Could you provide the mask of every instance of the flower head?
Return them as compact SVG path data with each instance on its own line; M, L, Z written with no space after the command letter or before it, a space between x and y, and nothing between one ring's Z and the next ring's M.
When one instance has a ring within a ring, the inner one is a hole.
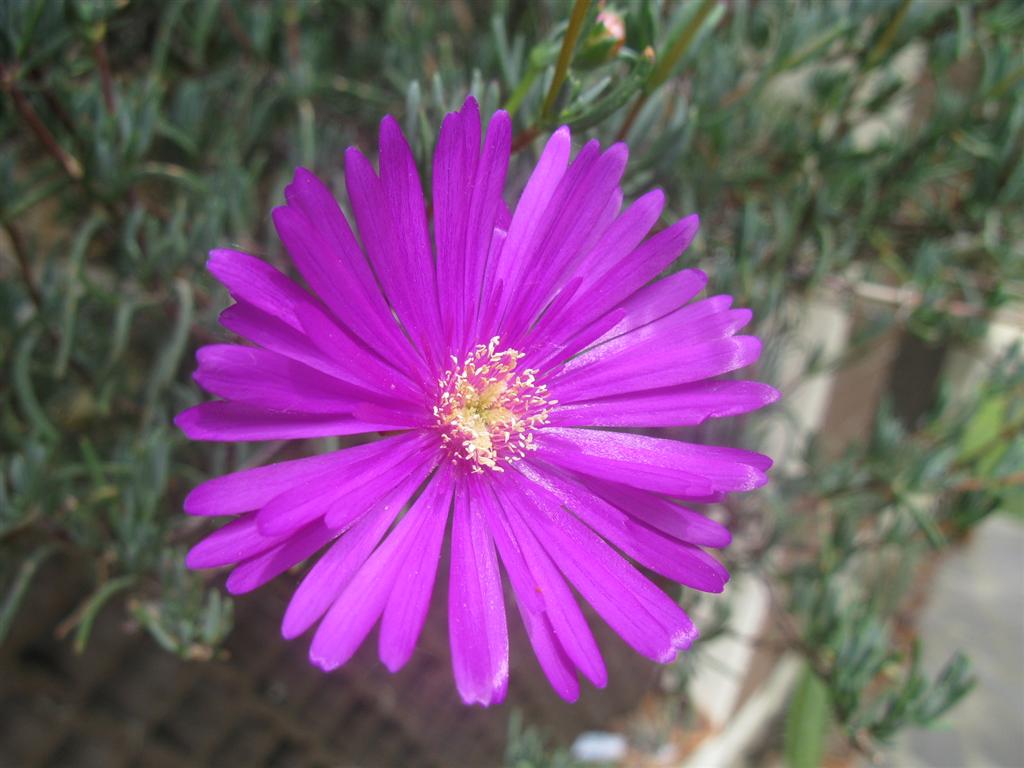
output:
M768 385L724 377L758 359L758 339L735 334L751 318L725 295L692 301L706 285L705 274L691 268L660 278L697 232L694 215L647 237L663 208L662 192L653 190L622 210L626 146L586 143L571 162L569 129L554 132L512 212L502 194L510 153L510 119L501 111L491 117L482 143L478 105L471 99L443 122L434 158L430 219L411 151L392 117L381 124L379 172L354 148L344 156L347 191L359 240L327 187L300 168L273 220L305 288L258 258L233 250L212 251L208 267L237 301L221 315L221 323L252 345L210 345L199 350L196 381L219 398L179 414L177 425L192 439L230 441L279 440L366 434L359 446L240 471L204 482L187 497L185 511L197 515L232 515L234 519L192 548L187 561L193 569L234 565L226 585L234 593L248 592L321 552L297 588L283 620L283 634L291 639L316 626L309 655L325 671L346 663L378 622L380 659L394 672L410 658L426 616L444 544L450 539L448 622L456 686L465 702L487 705L503 699L509 677L503 566L536 656L558 694L576 699L579 673L599 687L607 681L603 661L571 587L633 648L656 661L669 662L698 635L688 616L637 565L698 590L721 591L729 575L703 548L728 544L728 530L686 506L761 486L771 461L753 452L635 434L620 429L681 426L754 410L778 397Z

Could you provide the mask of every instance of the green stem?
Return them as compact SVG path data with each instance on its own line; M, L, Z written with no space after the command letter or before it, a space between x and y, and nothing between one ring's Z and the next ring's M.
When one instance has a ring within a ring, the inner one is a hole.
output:
M718 0L704 0L694 16L690 20L672 44L665 56L660 58L648 81L646 91L650 93L662 84L671 74L675 66L681 59L693 41L708 15L712 12L718 3Z
M647 99L647 94L641 93L637 98L621 126L617 136L617 141L623 141L627 138L628 134Z
M866 60L867 66L871 67L879 63L892 46L896 35L909 9L910 0L901 0L900 5L868 55Z
M56 546L52 544L44 544L32 554L23 559L2 603L0 603L0 644L4 640L13 622L16 613L31 584L33 578L38 570L44 563L56 550Z
M504 110L511 116L515 115L529 91L535 80L540 70L535 67L531 64L504 106Z
M542 118L548 117L553 110L557 96L566 78L573 53L591 4L591 0L575 0L562 46L557 62L553 80L543 105L541 114Z
M82 654L85 649L94 621L102 607L116 594L134 585L135 577L131 575L125 575L109 581L100 586L86 601L76 613L74 618L77 628L73 643L73 647L76 654Z

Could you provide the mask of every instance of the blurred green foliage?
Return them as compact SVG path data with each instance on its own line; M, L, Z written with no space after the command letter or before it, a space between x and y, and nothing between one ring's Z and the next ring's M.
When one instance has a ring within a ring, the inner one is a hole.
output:
M582 764L574 760L567 750L551 746L547 741L541 727L524 723L521 713L514 709L509 719L508 739L503 764L507 768L581 768Z
M227 299L202 270L207 250L234 243L285 264L267 215L295 165L308 165L337 186L344 146L374 147L375 124L386 111L401 117L428 184L430 151L441 116L472 91L487 112L505 105L518 127L512 184L521 183L539 143L556 125L631 146L626 195L660 184L669 198L666 221L695 210L703 216L702 234L688 258L708 266L714 288L729 291L771 327L765 367L790 345L802 298L824 290L846 297L860 280L898 288L905 300L887 323L937 346L964 345L983 336L994 310L1020 298L1024 267L1024 5L1011 0L959 3L931 0L609 2L518 1L418 3L86 0L0 0L0 230L0 404L0 574L6 587L0 610L1 642L39 565L58 554L85 559L94 573L93 590L74 617L79 648L102 605L115 597L168 651L208 659L230 627L231 603L203 577L183 570L181 553L200 525L178 513L184 492L203 477L271 459L287 447L188 444L172 429L171 416L199 396L188 380L194 346L221 337L215 318ZM793 647L805 654L820 687L806 683L860 748L941 715L970 685L960 657L931 685L921 677L914 644L892 638L892 620L923 556L964 534L994 508L1022 509L1022 370L1010 359L967 404L938 404L909 424L882 410L871 439L836 458L808 447L805 472L778 471L775 486L743 509L772 509L772 535L730 557L774 581ZM877 561L888 548L900 551L901 590L881 582ZM805 375L847 363L864 349L855 345L841 361L812 354ZM622 38L601 11L621 17Z

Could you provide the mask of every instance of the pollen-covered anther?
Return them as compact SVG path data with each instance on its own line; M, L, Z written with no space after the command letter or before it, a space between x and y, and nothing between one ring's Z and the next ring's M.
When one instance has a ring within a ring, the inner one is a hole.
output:
M550 406L557 402L547 397L547 387L536 383L537 369L516 370L523 353L513 349L498 350L501 338L494 336L487 345L480 344L461 362L453 357L453 367L439 379L439 396L433 411L443 444L447 447L453 463L466 463L473 472L480 473L486 468L503 472L503 464L517 461L536 448L532 430L548 421Z

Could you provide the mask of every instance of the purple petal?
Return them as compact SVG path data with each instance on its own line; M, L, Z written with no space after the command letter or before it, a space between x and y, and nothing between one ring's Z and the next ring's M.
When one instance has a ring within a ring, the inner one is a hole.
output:
M210 252L206 267L228 290L235 299L246 303L296 329L300 327L294 313L295 306L316 303L314 299L286 276L259 258L241 252L228 249L217 249Z
M766 456L739 449L693 444L626 433L582 429L546 428L536 433L537 456L558 466L601 478L670 495L701 495L718 491L731 492L752 490L766 483L765 472L772 463Z
M367 343L382 351L387 358L400 361L406 370L417 370L421 362L399 330L367 261L334 197L323 183L307 170L299 168L284 194L293 213L285 215L275 211L274 219L280 233L283 225L289 238L282 237L303 277L331 309L335 316Z
M592 477L578 476L588 488L633 518L672 537L691 544L718 548L727 546L731 540L731 534L723 525L695 511L679 506L675 503L653 493L616 483L605 482Z
M357 446L310 457L242 470L211 479L199 485L189 493L184 502L184 510L191 515L213 516L235 514L259 509L272 499L287 490L300 486L317 488L322 480L349 466L364 455L365 446ZM398 446L410 439L408 435L400 435L377 441L372 445Z
M631 357L661 350L667 347L676 348L730 337L751 321L752 313L747 309L730 309L733 297L726 295L719 295L690 304L664 317L624 334L612 337L615 329L604 337L598 344L566 365L563 370L576 375L594 361L609 365L616 359L624 363Z
M192 569L214 568L237 563L261 553L281 542L286 536L268 537L259 532L254 516L249 514L228 523L207 536L192 547L186 557L186 565Z
M299 270L316 293L327 305L338 320L386 357L394 360L404 371L426 373L423 363L401 332L376 285L365 288L349 267L364 258L354 243L343 246L331 240L331 232L326 226L319 228L298 207L283 206L274 209L272 216L278 234ZM295 198L294 186L320 185L310 174L302 176L297 172L295 184L286 189L286 196ZM356 247L355 255L347 252ZM332 197L330 204L336 208Z
M453 481L449 470L443 464L413 505L391 533L369 558L329 610L315 633L310 650L310 660L324 670L332 670L346 663L362 643L384 610L412 549L420 545L425 535L429 536L433 516L450 502Z
M446 338L451 339L450 352L460 358L478 338L481 287L487 278L487 265L496 263L504 233L496 236L501 219L505 214L505 204L501 197L508 166L511 137L511 122L506 112L499 111L491 117L482 154L480 148L480 118L477 103L470 97L460 112L450 114L445 118L435 151L432 183L434 195L434 225L437 248L438 291Z
M624 314L624 320L608 334L608 338L613 338L648 324L665 316L685 305L706 287L707 275L699 269L686 269L644 286L621 304Z
M318 551L337 534L317 521L288 536L286 540L270 549L240 564L232 571L227 580L226 585L229 592L236 595L252 591L305 560Z
M569 337L560 337L562 340L550 342L526 357L524 366L546 372L553 369L557 378L560 374L559 367L563 361L570 359L582 350L587 348L621 322L624 315L624 310L616 308L582 330Z
M571 321L564 324L560 331L566 336L575 334L626 300L660 273L688 247L699 227L699 218L692 214L649 238L627 256L617 262L602 274L594 276L588 289L581 292L564 313Z
M664 195L657 189L639 199L612 223L597 245L588 252L575 271L578 286L573 293L577 293L584 284L589 288L595 274L604 274L636 248L656 221L663 207ZM564 313L570 297L564 297L561 306L551 305L531 333L530 338L534 344L542 344L550 341L552 336L560 334L563 325L569 317ZM569 283L559 291L564 293Z
M414 156L396 120L390 115L381 120L379 142L379 158L381 186L390 203L392 220L401 236L397 241L404 256L401 262L391 262L391 266L400 267L400 275L377 275L383 281L398 277L404 278L406 285L402 293L407 293L410 298L408 310L417 313L416 325L423 329L425 343L436 345L440 354L445 351L439 347L443 342L438 311L434 264L427 223L424 195Z
M747 413L776 401L779 396L778 391L767 385L752 381L708 380L666 388L555 406L548 421L551 426L598 426L657 427L698 425L710 418L719 418Z
M328 507L324 519L328 526L335 529L343 529L349 526L382 498L387 496L399 482L408 467L428 464L432 469L436 464L439 456L435 445L429 445L412 453L400 455L392 454L373 465L363 465L360 470L364 477L361 483L344 495L339 492L331 495L337 499Z
M299 585L290 602L282 624L282 633L285 638L291 639L303 633L319 620L351 581L384 536L399 513L433 468L433 463L423 465L402 480L400 484L336 542L313 567Z
M529 245L530 261L526 268L529 276L515 296L515 306L506 317L506 335L511 339L518 339L518 333L526 330L549 303L557 290L576 274L572 269L586 255L589 245L611 225L622 201L617 188L629 154L624 144L615 144L594 160L587 160L584 148L563 179L551 203L546 222ZM514 247L511 231L505 248Z
M367 369L365 360L354 355L367 355L334 325L330 339L315 345L328 353L316 352L304 335L311 335L317 341L316 331L307 328L300 322L300 312L324 312L319 303L280 272L257 258L235 251L217 250L211 252L207 267L228 289L233 297L242 302L241 306L228 307L220 317L225 327L261 345L299 360L315 369L349 382L353 381L374 389L375 376L358 377L359 372L378 373ZM395 375L394 371L373 356L372 364Z
M552 133L524 189L507 230L508 234L500 258L488 271L488 279L483 288L482 296L483 306L490 306L496 300L495 291L499 283L504 284L499 310L508 304L509 298L518 286L528 255L526 250L536 229L544 218L544 212L555 192L561 179L565 173L571 149L570 133L568 127L563 127ZM485 325L484 338L495 335L496 327ZM500 318L500 311L495 315Z
M597 275L604 274L640 245L660 216L664 207L665 197L661 189L653 189L639 198L617 218L599 242L586 256L579 266L577 273L584 277L584 285L589 288Z
M652 348L620 355L610 354L607 359L599 359L596 354L601 348L596 348L587 365L577 370L565 366L549 384L553 396L561 403L571 403L689 383L712 378L753 364L760 356L761 342L754 336L739 336L696 344L673 347Z
M607 680L602 658L579 608L560 574L550 565L550 559L528 531L520 525L525 537L521 541L510 523L510 516L494 498L489 490L484 487L478 495L510 581L529 640L540 665L555 691L566 701L578 700L579 690L576 669L581 666L596 686L602 687ZM563 644L574 651L575 659L571 658Z
M601 155L599 141L591 140L581 148L565 173L561 175L549 199L533 221L525 222L516 210L503 250L502 261L514 262L514 270L505 283L502 311L499 315L502 330L507 337L517 339L532 315L528 301L529 296L541 286L541 272L547 267L541 257L555 258L558 251L558 243L551 238L559 236L554 231L559 223L565 221L565 204L567 196L581 187L581 179L592 172ZM565 234L564 224L559 233Z
M546 491L556 503L561 503L606 540L642 566L686 586L706 592L721 592L729 577L727 570L712 557L696 546L681 542L639 522L599 497L587 488L584 483L575 482L554 472L524 462L515 466L525 477Z
M425 621L436 577L442 544L447 526L455 483L446 467L438 472L443 477L434 495L423 503L425 519L403 562L382 615L379 642L379 658L391 672L395 672L408 662Z
M352 374L354 369L344 367L317 348L303 330L297 330L290 325L245 302L241 302L224 309L219 316L221 325L236 334L266 349L297 361L330 376L352 384L363 383Z
M473 188L468 181L476 175L480 151L480 114L475 101L469 98L461 111L448 114L444 119L434 151L432 181L439 304L446 338L462 337L460 326L466 322L466 295L464 290L466 262L469 255L466 244L469 221L469 209Z
M493 266L492 260L496 260L498 251L503 247L504 232L502 219L508 212L502 196L508 165L512 131L511 120L505 111L499 111L492 116L487 129L483 151L474 185L468 216L464 293L467 299L466 316L470 323L481 315L480 298L486 274ZM464 349L475 341L474 335L456 338ZM473 334L476 329L467 326L466 334Z
M325 517L326 525L336 530L348 525L371 507L387 492L396 486L404 476L398 468L408 461L412 467L424 462L426 454L435 452L433 445L421 436L410 433L403 440L372 442L349 451L349 463L332 474L329 480L292 487L268 501L258 513L256 519L262 533L269 536L285 534L321 517Z
M297 308L296 314L303 328L318 349L351 371L347 377L356 380L360 385L384 394L389 399L401 399L417 402L422 401L422 391L404 374L387 364L350 336L324 312L315 306Z
M394 119L386 118L381 122L380 143L381 178L377 177L368 160L357 150L351 147L345 154L346 185L361 238L371 263L388 299L403 326L427 359L437 363L444 354L432 258L427 234L423 194L411 152Z
M476 494L470 495L468 487L464 486L455 494L451 544L451 562L448 609L452 664L457 687L464 703L486 706L502 701L508 690L509 644L502 584L493 542L485 515Z
M580 696L580 683L577 677L577 669L560 644L544 607L544 598L539 584L530 573L504 512L493 500L487 510L487 523L494 536L509 578L529 644L546 676L557 694L567 701L576 701Z
M193 377L199 385L212 394L234 401L270 410L311 414L333 414L350 413L356 405L375 396L371 393L324 374L296 361L267 350L247 346L218 344L201 347L197 352L198 367Z
M173 423L191 439L214 441L257 441L325 437L366 433L394 429L394 425L365 423L350 416L278 412L263 409L241 403L216 401L200 404L177 415Z
M619 555L599 536L547 497L518 472L512 472L501 478L502 491L511 501L520 520L533 530L538 540L556 561L560 569L598 613L628 644L640 653L662 664L674 660L679 650L687 648L698 635L692 622L677 604Z

